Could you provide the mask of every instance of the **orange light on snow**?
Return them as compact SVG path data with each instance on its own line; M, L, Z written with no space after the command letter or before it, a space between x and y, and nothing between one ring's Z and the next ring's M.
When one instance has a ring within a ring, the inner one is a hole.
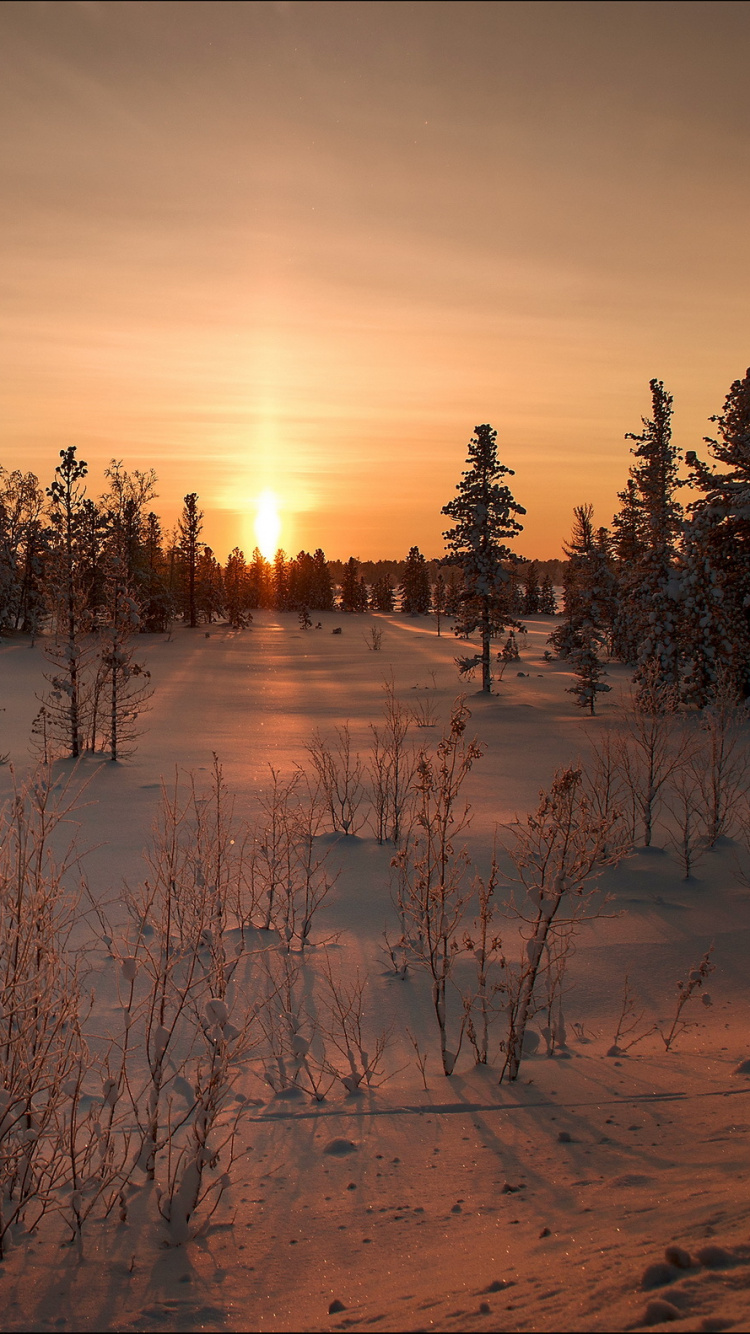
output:
M279 546L279 541L281 530L281 521L279 516L277 498L274 492L266 490L259 496L255 524L255 530L258 546L265 560L272 560Z

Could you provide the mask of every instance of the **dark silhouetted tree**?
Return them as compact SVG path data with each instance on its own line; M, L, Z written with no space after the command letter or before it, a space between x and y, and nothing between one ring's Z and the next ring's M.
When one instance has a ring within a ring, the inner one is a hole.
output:
M468 466L457 487L458 495L441 510L455 525L444 534L449 553L445 562L460 565L463 573L462 613L459 631L471 632L478 629L482 639L482 690L489 693L491 689L490 640L513 620L508 608L506 590L509 575L503 565L518 559L504 540L515 538L523 529L516 516L525 514L526 510L517 503L503 478L514 473L497 459L497 432L488 424L476 426L468 451Z

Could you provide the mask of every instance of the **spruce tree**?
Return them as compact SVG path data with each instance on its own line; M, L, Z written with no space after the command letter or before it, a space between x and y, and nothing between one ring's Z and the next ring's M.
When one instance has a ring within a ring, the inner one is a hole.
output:
M718 425L718 438L705 437L714 466L710 467L691 452L685 457L692 470L689 484L699 497L690 504L682 552L683 640L686 659L685 692L688 700L702 706L710 701L722 679L744 696L750 695L750 368L743 379L732 383L721 413L710 419Z
M178 523L179 549L185 576L185 592L184 596L185 616L191 629L197 626L196 582L197 563L201 547L200 534L202 530L203 513L197 506L198 497L196 493L191 493L184 497L184 507Z
M371 593L371 600L373 609L383 613L389 613L393 611L395 606L395 591L388 573L384 572L373 582Z
M211 548L206 545L201 552L197 562L196 575L196 611L201 620L209 624L220 617L225 609L225 603L222 570Z
M555 615L557 612L557 600L551 576L548 573L544 575L540 588L539 597L539 613L545 615Z
M499 462L497 455L497 433L488 423L477 427L468 448L468 466L456 488L458 495L441 509L455 525L444 533L449 553L444 562L461 566L463 574L462 615L458 632L479 630L481 637L482 691L491 692L490 644L492 636L501 632L513 619L508 610L506 588L509 581L504 564L519 559L504 541L516 537L523 529L516 516L526 514L525 508L518 505L503 478L514 472Z
M638 434L629 433L626 437L636 442L633 453L637 461L630 472L637 488L642 518L642 539L644 548L635 572L638 578L634 588L631 583L628 612L635 623L638 640L636 677L640 676L648 665L654 663L664 685L676 685L680 674L678 596L676 565L678 539L682 524L682 509L675 496L678 485L679 452L672 442L671 424L673 400L660 380L652 379L650 383L652 398L652 418L642 418L643 430Z
M585 504L574 508L574 522L570 542L563 547L569 559L564 574L564 619L548 638L560 657L567 658L579 646L580 632L595 633L601 643L606 641L613 619L615 606L614 577L609 553L607 529L594 529L592 505Z
M407 557L400 589L401 596L400 609L403 614L415 615L428 613L430 608L430 594L429 575L425 558L416 545L410 549Z
M344 564L342 580L340 602L340 607L343 612L355 613L361 610L361 592L359 572L359 563L353 556Z
M334 598L332 582L329 568L323 549L317 548L312 557L313 566L310 605L312 609L323 611L333 610L334 604Z
M524 615L533 615L540 613L540 589L538 573L539 569L538 562L532 560L527 567L524 580L524 594L522 611Z
M251 592L249 575L243 551L236 546L227 558L223 573L224 594L227 616L230 624L234 629L246 628L252 621L251 609Z
M76 446L60 451L61 463L57 466L55 479L48 490L50 520L52 531L51 575L49 589L56 634L46 653L53 664L53 672L45 675L52 688L43 702L56 737L63 741L71 757L78 758L84 745L86 714L86 674L91 618L80 560L81 526L87 464L76 458Z

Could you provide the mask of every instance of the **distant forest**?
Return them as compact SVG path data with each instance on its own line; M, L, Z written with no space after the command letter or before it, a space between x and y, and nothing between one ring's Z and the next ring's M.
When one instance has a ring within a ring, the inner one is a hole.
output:
M134 658L137 633L168 631L176 620L192 628L222 620L239 629L250 626L257 607L297 613L302 629L311 629L316 612L364 613L368 610L416 615L452 618L455 634L467 638L479 628L483 653L455 660L463 672L482 666L483 688L490 689L489 641L510 632L500 656L514 656L521 616L556 613L556 586L563 585L564 607L548 643L578 676L578 703L593 711L606 661L612 657L634 666L637 686L654 707L705 706L715 699L750 695L750 371L731 386L712 437L705 437L710 463L689 450L683 457L671 441L672 399L659 380L651 380L652 414L630 438L635 459L610 527L596 526L591 505L577 505L565 560L526 561L504 543L522 532L523 507L515 501L504 478L513 473L496 458L496 432L488 425L478 427L469 447L471 466L442 512L453 519L446 560L427 560L415 545L401 561L328 561L321 549L289 557L280 549L272 562L234 547L222 565L202 538L203 516L196 493L187 494L177 526L166 534L154 509L156 473L127 470L115 460L106 471L106 490L96 500L87 494L87 466L72 447L62 451L53 481L45 490L33 474L0 469L0 633L44 634L49 686L35 726L43 755L50 737L63 738L70 755L101 747L117 757L149 690L147 669ZM682 488L692 495L686 505L678 499Z

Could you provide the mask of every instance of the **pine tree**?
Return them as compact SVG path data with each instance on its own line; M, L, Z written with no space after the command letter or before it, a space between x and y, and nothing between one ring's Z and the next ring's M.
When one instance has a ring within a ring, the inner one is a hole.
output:
M284 611L289 609L289 587L288 568L284 549L278 549L274 558L272 576L273 606L276 611Z
M185 613L189 626L194 629L197 625L196 576L199 553L203 543L199 540L203 525L203 513L197 506L198 497L196 493L191 493L184 497L184 506L182 514L178 522L179 550L183 565L185 577L185 595L184 599Z
M264 608L272 606L273 599L272 590L272 574L270 565L264 558L258 547L253 550L248 579L249 583L249 607L254 608Z
M459 565L463 572L462 617L458 632L479 629L482 640L482 689L489 694L491 687L490 641L511 621L504 592L509 579L503 564L518 559L503 539L514 539L523 529L516 516L526 512L514 499L509 488L502 479L514 472L498 461L496 444L497 434L489 424L477 426L468 448L468 466L457 487L458 495L441 510L455 523L444 535L449 552L445 562Z
M144 575L141 588L142 606L141 627L144 632L155 633L167 630L175 611L175 600L169 588L168 562L163 549L161 525L157 515L150 511L146 517L144 536Z
M632 615L632 607L638 599L640 573L647 548L645 534L645 522L642 502L635 478L631 475L624 490L617 495L622 505L612 521L612 549L615 571L617 597L612 629L612 652L624 662L636 663L640 645L640 630L638 619Z
M631 588L628 612L635 623L638 638L637 679L648 664L655 663L665 685L675 685L680 675L678 597L676 566L678 537L682 526L682 508L674 496L678 485L679 452L672 443L671 426L673 400L660 380L652 379L650 383L652 398L652 418L642 418L643 430L639 435L630 433L625 437L637 443L633 452L637 462L630 471L637 488L642 518L642 537L644 549L636 569L638 582Z
M35 633L43 616L45 604L43 581L44 563L48 547L48 536L42 523L45 496L36 476L30 472L24 474L18 470L8 473L0 466L0 632L18 630Z
M52 688L43 701L53 735L63 741L72 759L80 756L84 743L86 716L86 673L90 644L91 615L87 603L87 590L82 580L80 541L87 463L76 458L76 446L60 451L61 463L57 466L55 479L48 490L50 519L52 531L51 574L49 590L56 635L46 652L53 665L53 672L45 675Z
M688 700L701 706L709 702L722 679L744 696L750 695L750 368L743 379L732 383L721 413L710 419L718 425L718 438L705 437L714 465L712 469L692 452L685 457L692 470L689 484L699 497L690 504L682 552L683 634L687 667L684 688Z
M593 508L590 504L574 507L574 522L570 542L563 547L569 559L564 574L564 619L548 638L560 657L567 658L578 646L580 633L595 633L600 642L604 642L610 630L615 610L614 577L608 547L607 529L595 529L593 523Z
M604 673L604 668L599 656L602 640L601 635L591 623L582 623L573 633L573 641L567 653L567 657L577 678L576 684L566 689L576 696L576 704L594 714L598 694L609 691L611 687L601 682L600 678Z
M327 611L332 610L334 606L334 597L331 576L323 549L317 548L312 557L313 567L312 586L309 606L314 610Z
M430 593L429 576L425 558L416 546L412 546L408 554L400 589L401 596L400 609L403 614L415 615L428 613L430 608Z
M388 613L393 612L395 605L395 591L389 575L386 571L378 577L372 585L371 600L373 609L382 613Z
M532 560L527 566L524 582L524 594L522 611L524 615L533 615L540 613L540 589L538 573L539 569L538 562Z
M211 548L206 545L199 555L196 570L196 582L195 593L197 614L201 620L209 624L220 617L225 609L223 580L221 568Z
M557 600L551 576L548 572L543 578L539 594L539 612L544 615L555 615L557 612Z
M227 558L223 576L226 611L230 625L236 629L247 627L252 622L250 581L244 553L236 546Z
M359 571L359 563L353 556L344 565L341 589L340 607L343 612L355 613L361 610L361 593Z

